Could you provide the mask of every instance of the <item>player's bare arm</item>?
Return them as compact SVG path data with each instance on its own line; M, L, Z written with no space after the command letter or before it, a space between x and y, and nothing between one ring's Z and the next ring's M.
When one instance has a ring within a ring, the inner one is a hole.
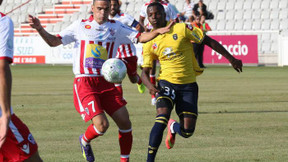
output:
M144 85L149 89L149 93L152 95L154 95L158 92L160 91L150 82L150 78L149 75L151 68L144 67L142 70L141 78Z
M12 77L10 68L9 63L7 60L0 60L0 106L2 113L2 115L0 119L0 149L3 144L6 138L7 133L8 131L8 127L11 115L10 109L11 103L11 93Z
M37 30L37 31L40 35L45 41L49 46L54 47L62 44L62 42L60 38L47 32L43 27L40 22L38 18L33 16L29 15L29 23L31 27Z
M150 32L140 34L142 35L138 37L138 42L144 43L149 41L153 39L160 34L164 34L170 31L170 28L176 23L172 22L170 24L164 27L156 29Z
M237 59L230 54L220 43L210 37L206 35L204 38L203 42L214 50L222 55L230 62L232 66L236 71L240 73L241 71L242 73L242 69L243 65L241 60Z
M135 28L136 30L140 32L144 32L145 30L144 26L139 23L139 25L138 23L136 27Z

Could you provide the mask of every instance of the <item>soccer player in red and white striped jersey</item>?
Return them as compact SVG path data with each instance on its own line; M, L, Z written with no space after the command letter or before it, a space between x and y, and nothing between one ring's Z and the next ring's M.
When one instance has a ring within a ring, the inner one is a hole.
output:
M38 153L38 146L28 128L15 114L11 106L11 98L12 76L11 71L9 66L13 61L13 49L14 29L12 20L4 14L0 12L0 162L7 161L11 162L18 161L31 161L38 162L42 161ZM0 4L1 6L2 0L0 0Z
M49 33L43 28L38 18L29 15L29 21L32 28L35 28L48 45L52 46L64 45L75 42L75 51L73 59L73 71L75 75L74 84L74 104L76 109L82 117L85 122L92 120L92 124L87 129L85 133L79 137L81 147L84 158L88 161L94 161L95 159L90 143L90 141L104 134L109 127L109 123L107 118L105 112L112 117L119 129L119 141L121 154L120 157L121 161L129 161L129 157L132 145L132 128L128 112L125 106L126 102L120 93L115 87L113 83L107 82L102 75L100 70L104 61L110 58L115 58L116 56L119 45L126 42L122 42L127 38L134 42L146 42L154 38L159 34L165 33L169 31L171 26L159 29L149 33L140 33L115 20L109 20L108 18L110 11L110 0L94 0L92 6L91 6L93 14L89 19L76 21L62 31L56 36Z
M125 40L126 43L119 46L116 57L117 58L121 59L125 64L127 68L127 73L129 78L132 83L137 83L139 93L144 93L145 91L145 87L140 77L137 73L137 61L138 59L136 53L136 49L133 43L128 39ZM111 9L109 17L109 19L117 20L126 25L139 31L139 32L144 31L144 28L140 25L138 21L133 18L132 16L127 14L120 11L120 7L119 0L111 0ZM118 83L119 84L115 84L116 88L122 93L122 84Z

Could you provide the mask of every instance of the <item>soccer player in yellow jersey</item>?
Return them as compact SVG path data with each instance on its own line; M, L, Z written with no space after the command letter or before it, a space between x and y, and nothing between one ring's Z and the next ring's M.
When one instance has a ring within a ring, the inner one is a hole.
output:
M197 43L203 43L209 46L229 60L233 67L238 73L242 72L242 61L234 58L225 48L216 41L203 33L201 29L182 23L176 23L170 30L170 32L160 35L143 45L143 59L144 59L142 75L142 81L149 90L151 94L157 94L157 99L156 103L157 113L155 123L151 131L150 135L147 161L154 161L158 148L162 140L163 132L167 125L168 131L165 143L167 148L171 149L174 145L176 133L185 138L191 137L195 129L198 112L197 104L198 100L198 86L196 82L196 76L202 72L198 65L193 52L193 47L190 42L191 40ZM165 26L170 23L165 20L165 14L163 6L159 3L151 3L147 9L148 20L155 29ZM159 80L157 88L149 81L149 71L152 67L152 61L158 59L161 67L158 79ZM174 106L179 117L180 123L179 123L172 119L169 120L171 112Z

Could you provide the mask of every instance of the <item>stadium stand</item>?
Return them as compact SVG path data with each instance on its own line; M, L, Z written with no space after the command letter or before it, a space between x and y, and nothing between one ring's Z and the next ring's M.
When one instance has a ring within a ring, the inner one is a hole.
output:
M288 34L288 0L253 0L204 0L204 3L208 6L208 11L212 12L215 16L213 20L207 20L213 30L211 33L216 36L218 33L225 34L233 34L233 32L244 34L257 34L259 42L259 54L276 54L277 50L276 46L278 42L278 37L279 33ZM36 31L29 26L27 22L28 14L36 15L49 32L56 33L60 31L79 18L87 18L90 11L90 7L92 0L31 0L27 5L23 5L20 9L15 10L9 14L14 22L16 36L24 36L35 35ZM139 0L122 0L122 10L138 19L141 6L147 1ZM29 0L6 0L7 6L2 5L0 9L6 13L14 9L15 7L27 2ZM183 10L185 2L184 0L170 0L170 3L174 4L179 11ZM198 0L193 0L194 4L198 2Z

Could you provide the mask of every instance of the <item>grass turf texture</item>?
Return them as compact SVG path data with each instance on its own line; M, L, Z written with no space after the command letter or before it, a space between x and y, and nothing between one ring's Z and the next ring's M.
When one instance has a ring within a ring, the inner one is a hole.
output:
M245 67L243 73L239 74L230 67L213 67L207 68L203 74L197 78L199 87L199 115L196 130L193 136L187 140L177 136L174 148L170 150L166 149L164 141L166 134L165 129L163 140L158 152L156 161L173 161L177 162L192 161L280 161L288 161L288 74L288 67L281 68L277 67ZM85 131L89 123L84 123L74 107L73 102L73 75L71 66L59 66L18 65L12 66L13 82L12 103L14 111L27 125L38 143L40 156L47 162L84 161L81 152L78 140L79 135ZM127 106L133 126L134 141L130 161L145 161L150 130L154 123L156 111L154 106L150 106L150 97L147 91L143 94L138 93L137 86L129 83L127 76L123 83L125 99L129 102ZM119 161L118 129L109 116L110 127L104 136L92 141L92 145L96 160L110 162ZM177 120L174 110L172 117Z

